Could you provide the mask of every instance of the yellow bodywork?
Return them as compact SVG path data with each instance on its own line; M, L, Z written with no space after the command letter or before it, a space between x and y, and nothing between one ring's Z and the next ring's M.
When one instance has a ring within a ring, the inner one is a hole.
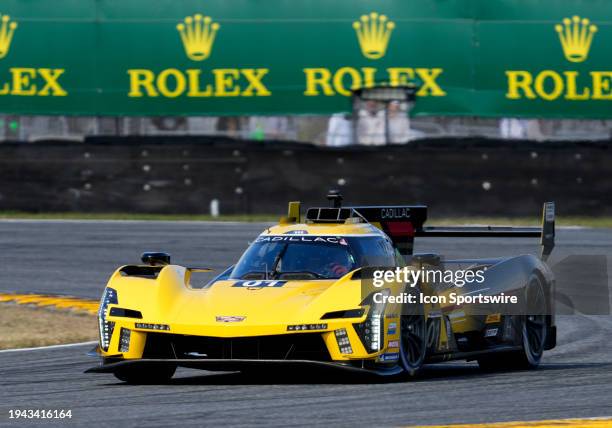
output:
M160 333L228 338L293 334L302 332L287 331L288 325L317 324L328 324L325 329L306 333L322 335L332 360L337 361L375 359L386 352L399 353L397 346L399 341L401 304L388 304L385 310L382 345L382 350L372 353L365 348L352 325L366 321L369 306L360 318L320 319L323 315L329 312L358 309L363 299L360 279L352 279L352 272L337 280L310 280L288 281L281 287L234 287L235 280L219 280L211 286L196 289L190 285L191 271L187 268L175 265L164 266L155 279L135 276L125 276L120 268L111 277L107 286L117 291L118 303L109 305L107 311L107 321L115 322L114 331L107 352L101 351L101 355L129 359L142 358L147 334L152 330L136 328L136 323L163 324L170 326L168 331L154 331ZM308 235L322 236L326 235L341 236L376 235L385 236L379 229L367 223L341 224L286 224L282 224L267 229L262 235L282 235L296 231L307 231ZM353 353L345 354L340 353L334 330L346 328ZM143 319L137 319L108 315L113 307L140 311ZM131 330L131 338L128 352L119 352L119 332L122 328ZM245 317L241 322L218 322L216 316ZM395 284L390 286L392 294L400 294L405 284ZM389 342L394 342L389 350Z

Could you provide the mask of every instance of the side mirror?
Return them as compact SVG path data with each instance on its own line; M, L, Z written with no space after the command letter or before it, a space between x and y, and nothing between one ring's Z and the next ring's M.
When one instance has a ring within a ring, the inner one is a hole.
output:
M143 263L152 266L162 266L170 264L171 258L170 254L162 252L146 252L142 254L141 259Z

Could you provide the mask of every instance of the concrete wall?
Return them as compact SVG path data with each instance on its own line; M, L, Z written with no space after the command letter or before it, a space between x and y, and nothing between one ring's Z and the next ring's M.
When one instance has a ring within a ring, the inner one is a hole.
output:
M606 143L536 143L470 139L458 140L445 139L425 141L404 146L333 148L278 142L247 142L205 137L95 137L81 143L50 141L34 144L0 143L0 210L181 213L208 213L211 199L219 199L222 213L283 213L288 200L301 200L308 204L325 204L324 195L329 188L337 188L344 192L346 203L399 204L423 203L430 206L430 215L534 215L540 211L542 201L556 200L559 215L611 215L612 144Z

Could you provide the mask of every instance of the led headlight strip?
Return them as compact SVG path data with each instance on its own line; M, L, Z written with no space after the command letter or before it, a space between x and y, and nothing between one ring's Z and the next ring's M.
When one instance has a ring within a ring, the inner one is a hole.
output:
M139 329L160 330L165 331L169 331L171 326L164 324L142 323L135 323L135 327Z
M322 324L310 324L292 325L288 325L287 327L287 331L296 331L321 330L325 330L328 328L328 324L324 323Z
M369 305L370 309L365 322L358 324L354 324L355 329L367 350L371 352L376 352L380 350L384 341L384 334L383 330L384 326L384 317L387 299L377 299L380 303L375 303L374 298L374 294L378 293L386 297L390 295L390 289L383 289L370 294L362 303L362 305Z
M103 295L101 299L98 314L100 345L105 352L108 351L115 324L113 321L106 321L108 304L118 304L118 297L117 292L114 288L107 287L104 291Z

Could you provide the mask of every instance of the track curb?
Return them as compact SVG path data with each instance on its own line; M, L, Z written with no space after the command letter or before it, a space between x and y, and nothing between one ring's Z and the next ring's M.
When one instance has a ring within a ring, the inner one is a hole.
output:
M96 314L98 310L99 302L94 300L87 299L71 296L67 296L43 294L29 294L7 293L0 293L0 303L15 303L21 305L32 305L38 307L53 307L57 309L70 310L81 312L85 312L92 315Z

